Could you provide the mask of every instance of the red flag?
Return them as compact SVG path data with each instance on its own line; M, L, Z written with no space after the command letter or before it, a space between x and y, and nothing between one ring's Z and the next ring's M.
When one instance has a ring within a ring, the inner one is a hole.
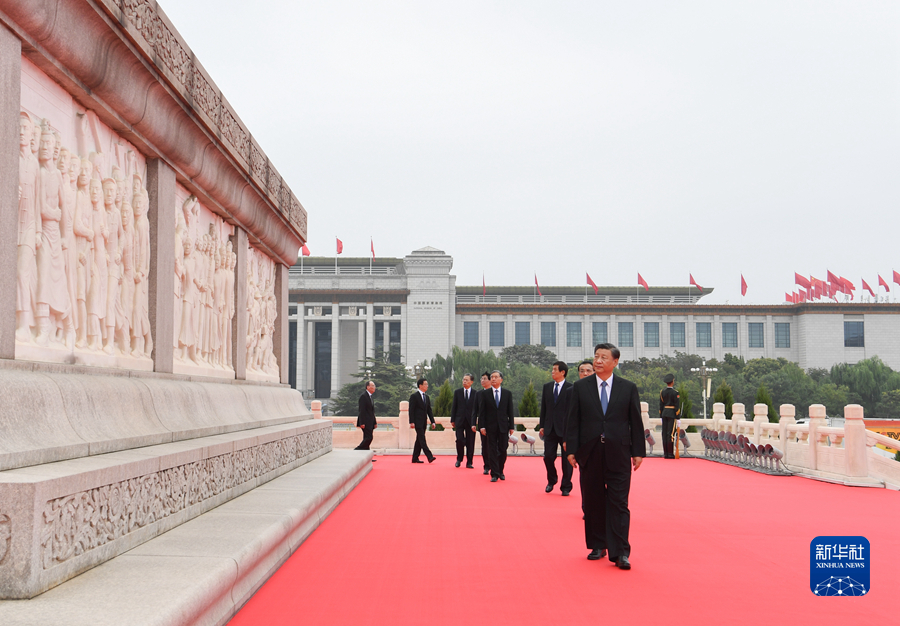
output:
M542 296L538 282L538 280L535 273L535 284L538 295Z
M803 289L799 289L798 292L799 298L799 302L803 303L807 301L807 292Z
M796 284L807 289L811 286L810 280L802 276L795 272L795 284Z
M791 295L793 296L793 300L792 300L794 304L798 304L800 301L800 297L798 293L796 292L795 292Z
M793 303L793 299L792 294L786 292L785 295L785 302L789 302Z
M336 238L336 252L337 254L341 254L343 250L343 245L342 241L338 238Z
M649 291L649 287L648 284L644 278L638 272L638 284L644 287L646 291Z
M375 260L375 256L374 245L372 238L370 238L370 240L371 252L373 261Z
M882 278L879 273L878 277L879 281L879 285L884 287L885 288L887 292L891 292L887 282Z
M900 285L900 275L897 271L893 271L893 282L899 285Z
M690 282L690 284L696 287L702 292L703 288L697 283L692 275L693 274L689 274Z
M844 284L845 288L849 291L854 291L856 288L852 282L851 282L847 279L843 277L840 277L840 281Z
M487 295L486 294L486 285L484 275L483 273L483 296Z
M876 297L876 295L872 289L867 283L864 279L861 279L862 289L868 290L872 297Z
M837 284L841 284L841 279L836 276L828 270L827 271L827 281L830 283Z
M742 296L745 296L747 291L747 284L742 274L741 275L741 292Z
M598 292L598 288L597 286L588 274L586 273L587 280L587 284L591 286L593 289L595 293L596 296Z
M302 256L310 256L310 252L306 244L304 244L301 249L301 252Z

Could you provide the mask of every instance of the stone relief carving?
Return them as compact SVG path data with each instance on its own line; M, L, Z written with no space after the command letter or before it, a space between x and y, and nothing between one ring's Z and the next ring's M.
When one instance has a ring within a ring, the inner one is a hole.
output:
M233 229L226 222L201 205L195 196L189 195L176 212L175 243L175 331L174 336L175 358L185 364L210 367L233 371L232 338L232 322L235 312L234 272L237 258L232 242L226 239ZM205 233L201 222L206 226Z
M255 371L271 377L279 377L278 364L274 354L273 336L277 314L277 304L275 294L275 261L249 245L248 258L247 293L246 314L248 319L247 354L246 366L248 371Z
M38 123L24 109L20 114L20 146L16 318L16 339L25 354L53 360L50 352L29 352L29 346L54 349L69 354L101 351L107 355L128 356L149 361L153 345L148 322L149 223L146 217L147 194L137 169L136 154L114 139L114 154L109 157L101 151L99 122L91 113L77 115L79 151L62 145L62 136L46 118ZM88 135L93 136L95 151L85 155Z
M0 563L2 565L8 553L11 542L11 522L9 516L0 513Z
M209 458L54 499L47 502L42 513L41 549L43 568L49 569L155 522L293 462L315 452L331 448L331 430L323 428L227 454ZM9 543L9 518L0 514L0 561L2 561L4 532Z

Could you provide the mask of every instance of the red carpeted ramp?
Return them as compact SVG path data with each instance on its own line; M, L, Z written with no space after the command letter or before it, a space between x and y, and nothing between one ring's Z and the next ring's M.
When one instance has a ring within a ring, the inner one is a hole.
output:
M648 459L632 479L631 571L620 571L607 560L586 561L577 479L571 497L544 493L545 471L541 458L509 458L505 482L493 483L478 469L453 468L454 458L443 456L433 464L412 465L407 457L379 457L372 472L231 621L232 626L317 624L388 625L612 623L623 624L900 624L896 600L900 585L900 494L892 491L839 486L795 477L773 477L697 459ZM816 598L809 589L809 545L819 535L863 535L871 542L871 592L860 598Z

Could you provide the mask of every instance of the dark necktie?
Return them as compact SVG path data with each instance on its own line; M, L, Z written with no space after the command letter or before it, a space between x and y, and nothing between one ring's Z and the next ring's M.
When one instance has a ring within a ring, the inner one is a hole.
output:
M607 381L601 381L601 395L600 397L603 414L605 415L607 411L608 403L608 397L606 389L607 387Z
M554 402L555 404L558 400L559 388L559 383L555 383L554 390Z
M467 388L465 391L465 396L466 402L468 401L469 397L469 391Z
M498 388L496 391L495 389L495 403L497 408L499 408L500 401L499 390Z

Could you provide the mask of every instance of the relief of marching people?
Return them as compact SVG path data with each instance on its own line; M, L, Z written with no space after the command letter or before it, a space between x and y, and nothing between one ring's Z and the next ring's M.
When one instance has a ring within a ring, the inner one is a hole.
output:
M274 331L278 311L275 293L275 277L276 265L274 261L251 245L249 248L247 286L247 310L248 328L246 365L249 379L254 371L262 378L277 381L279 376L279 368L274 352Z
M75 141L67 142L49 120L21 111L19 121L19 160L16 325L17 352L43 359L77 362L77 353L133 358L149 362L153 346L149 320L150 229L143 157L113 134L90 112L75 114Z

